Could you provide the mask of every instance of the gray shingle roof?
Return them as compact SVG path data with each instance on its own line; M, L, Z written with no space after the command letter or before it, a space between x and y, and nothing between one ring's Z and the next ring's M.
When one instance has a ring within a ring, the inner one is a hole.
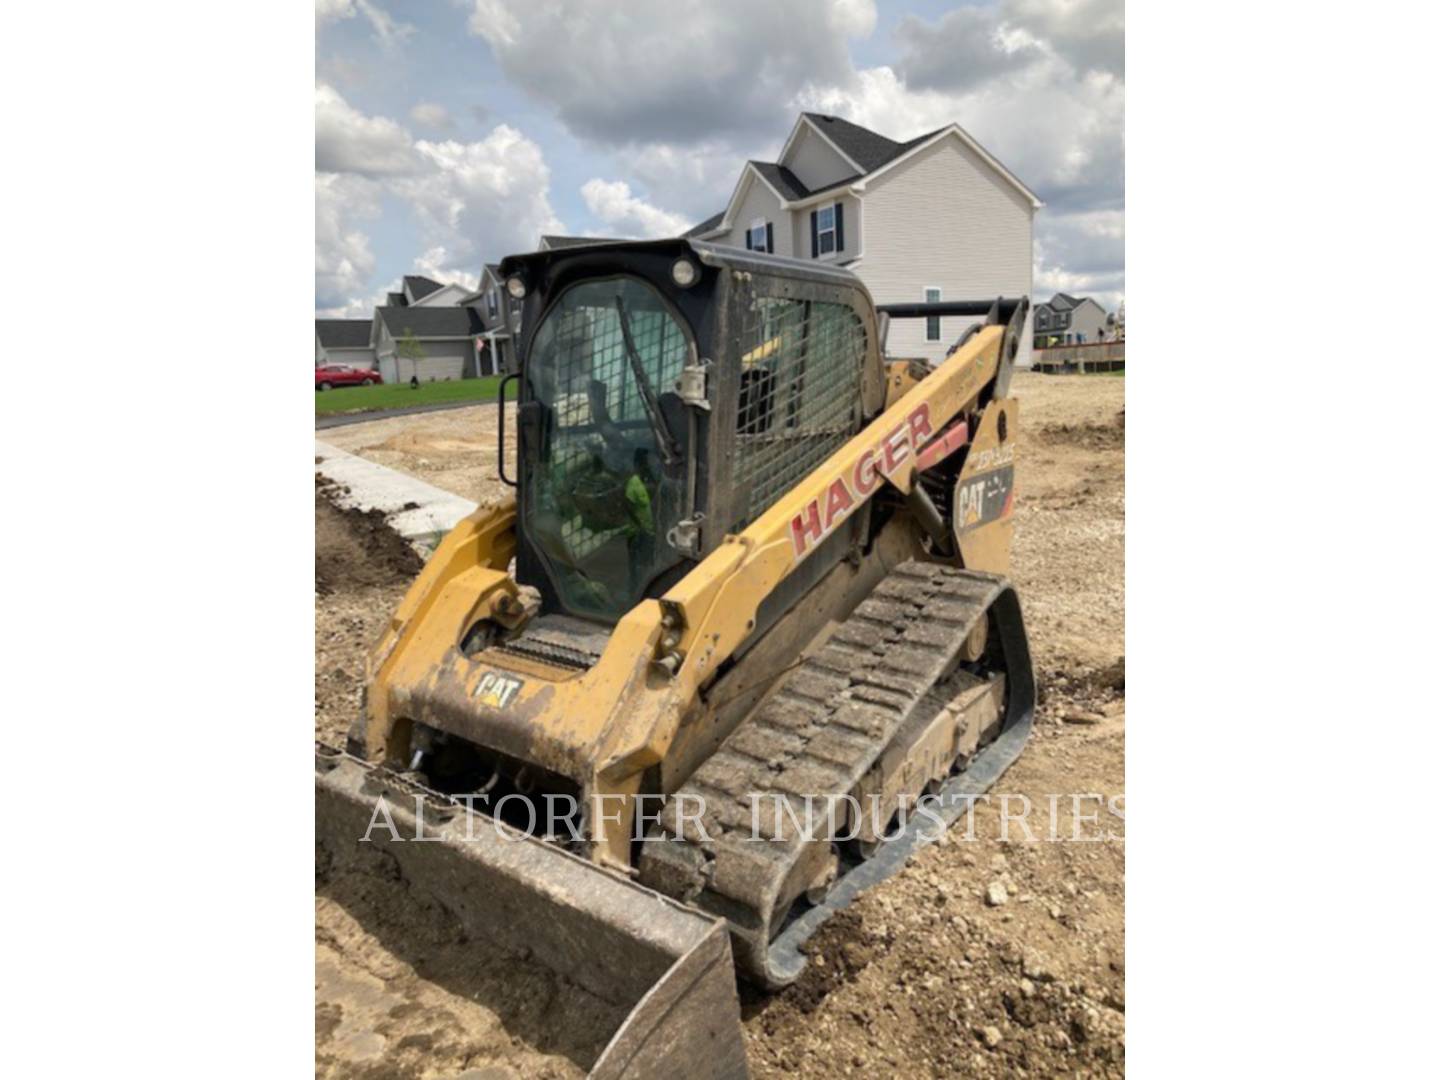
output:
M465 337L481 332L482 327L478 314L474 309L466 307L398 307L388 306L375 309L392 336L398 339L410 328L418 339L444 337Z
M754 161L749 162L786 201L797 200L847 185L876 170L943 129L938 129L903 143L899 143L847 121L814 113L804 113L806 117L816 124L842 151L862 166L863 171L814 189L809 188L788 168L777 163Z
M407 275L403 279L404 286L408 288L409 292L417 301L444 287L442 284L423 276Z
M344 348L365 347L369 346L372 319L316 319L316 331L321 344L328 348Z
M725 209L707 218L682 234L685 237L694 237L699 236L718 227L725 215Z
M840 118L816 113L803 113L821 132L866 173L873 172L944 129L939 128L902 143Z
M1076 297L1063 293L1056 293L1051 300L1037 305L1037 310L1043 308L1055 313L1059 313L1073 310L1092 298L1084 297ZM1098 305L1103 311L1103 306L1096 301L1090 300Z
M786 200L803 199L811 193L792 171L786 167L774 163L755 161L750 162L771 186L775 188Z
M387 292L387 305L400 307L407 306L408 302L403 292Z

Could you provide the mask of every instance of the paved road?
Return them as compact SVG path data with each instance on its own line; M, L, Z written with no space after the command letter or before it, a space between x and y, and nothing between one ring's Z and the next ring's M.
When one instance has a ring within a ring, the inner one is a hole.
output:
M495 405L495 401L484 402L465 401L459 402L440 403L366 412L321 416L316 418L315 430L319 431L352 424L386 419L414 414L489 405Z

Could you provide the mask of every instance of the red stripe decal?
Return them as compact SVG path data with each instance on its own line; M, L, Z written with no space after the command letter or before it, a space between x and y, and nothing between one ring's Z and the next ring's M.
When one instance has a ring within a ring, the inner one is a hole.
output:
M967 421L961 420L924 447L917 456L917 467L922 471L930 469L969 441L969 431Z

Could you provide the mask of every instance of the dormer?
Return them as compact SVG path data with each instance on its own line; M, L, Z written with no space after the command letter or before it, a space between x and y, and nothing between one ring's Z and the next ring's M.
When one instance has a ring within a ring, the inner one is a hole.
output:
M863 174L865 170L855 161L844 153L823 131L822 124L807 113L801 113L779 157L778 164L787 167L808 190L815 191Z

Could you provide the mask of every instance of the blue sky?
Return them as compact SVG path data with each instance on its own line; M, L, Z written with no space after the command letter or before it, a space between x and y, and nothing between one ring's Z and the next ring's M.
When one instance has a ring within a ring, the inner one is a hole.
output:
M722 208L745 158L773 159L801 108L833 113L900 140L955 120L981 141L1047 202L1036 222L1036 294L1045 299L1055 290L1092 295L1111 308L1123 296L1124 101L1123 4L1120 0L1002 0L981 4L855 0L634 0L608 5L528 0L317 0L316 121L317 204L316 309L323 314L361 316L406 272L471 283L484 263L532 246L542 231L619 236L668 235Z

